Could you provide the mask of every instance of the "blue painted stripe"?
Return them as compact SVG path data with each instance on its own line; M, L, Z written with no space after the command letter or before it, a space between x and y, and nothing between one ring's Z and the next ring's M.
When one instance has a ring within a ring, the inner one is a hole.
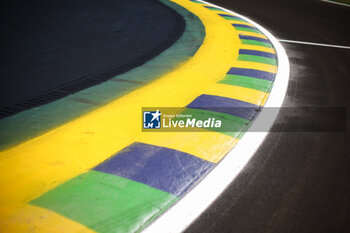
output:
M228 74L245 76L257 78L272 81L274 81L275 77L275 75L276 74L272 73L258 70L241 68L236 68L234 67L229 70Z
M235 27L248 28L256 30L259 30L255 27L243 24L231 24Z
M244 20L241 18L236 16L225 14L219 14L220 16L225 17L229 17L230 18Z
M211 111L224 113L240 117L248 120L252 120L255 116L260 106L234 99L223 97L203 94L190 103L187 107L190 108L206 110Z
M263 42L270 43L270 41L266 39L258 37L250 36L243 35L239 35L240 40L241 39L252 40Z
M237 17L232 15L226 14L219 14L220 16L227 17L237 18Z
M265 52L255 50L241 49L239 50L239 54L251 55L264 57L269 58L277 59L275 58L277 58L276 54Z
M145 184L180 197L183 194L195 184L197 180L209 171L215 164L189 154L179 151L163 147L140 143L133 143L104 162L93 169L95 170L119 176Z

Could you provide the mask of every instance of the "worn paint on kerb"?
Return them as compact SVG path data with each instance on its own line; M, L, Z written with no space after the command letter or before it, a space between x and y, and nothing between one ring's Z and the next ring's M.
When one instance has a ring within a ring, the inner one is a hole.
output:
M134 143L129 146L98 166L94 168L94 170L122 177L142 183L154 188L171 194L177 196L181 196L204 174L214 166L214 163L209 162L187 153L177 150L141 143Z
M195 97L200 95L204 89L223 78L238 56L238 47L240 43L233 27L229 24L222 23L224 19L200 6L184 0L173 1L190 10L201 19L206 29L206 36L202 46L194 56L184 64L161 78L107 105L47 133L0 153L0 166L2 173L0 183L2 190L0 195L1 215L1 222L7 221L10 216L24 203L36 198L60 184L90 169L128 145L133 143L134 139L146 134L141 133L141 117L140 111L142 106L167 106L180 107L185 106ZM234 144L235 138L228 138L228 145Z

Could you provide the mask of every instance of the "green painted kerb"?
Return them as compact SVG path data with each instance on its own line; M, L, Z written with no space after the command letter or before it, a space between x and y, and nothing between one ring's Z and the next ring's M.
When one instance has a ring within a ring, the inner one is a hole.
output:
M246 20L239 18L234 18L226 16L222 16L223 18L227 20L237 21L244 22L248 22Z
M219 83L244 87L253 89L265 92L270 92L271 88L272 88L273 82L266 80L255 78L244 76L237 75L233 75L227 74L224 79L219 81Z
M186 23L185 32L177 42L172 46L153 59L141 66L98 85L81 91L45 105L30 109L0 120L0 150L2 150L15 145L44 133L108 103L149 82L158 78L177 67L194 55L202 44L205 36L205 30L204 26L198 17L180 6L167 0L160 0L165 4L175 9L178 13L182 15Z
M259 63L263 63L265 64L277 66L277 60L274 58L270 58L259 56L243 54L240 54L238 58L238 60L243 61L255 62Z
M238 31L242 31L251 32L262 34L260 31L254 29L241 27L236 27L234 28Z
M51 210L98 232L104 233L119 232L138 232L156 217L174 203L178 198L170 194L143 184L126 179L121 177L96 171L90 171L67 182L44 194L40 197L30 202L30 204Z
M269 43L258 41L246 39L241 39L242 44L250 45L263 46L261 47L273 48L273 46Z
M222 10L218 8L206 8L213 11L223 12L227 13L227 12Z

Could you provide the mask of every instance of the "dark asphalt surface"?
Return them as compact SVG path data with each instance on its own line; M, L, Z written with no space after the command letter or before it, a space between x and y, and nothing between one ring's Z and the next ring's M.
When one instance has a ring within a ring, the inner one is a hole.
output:
M54 0L46 1L36 0L32 1L19 0L15 1L1 1L0 6L0 27L1 31L0 44L0 118L59 98L96 84L129 70L144 63L172 45L183 33L185 26L183 19L176 11L157 0L102 0L98 1L88 0Z
M348 132L274 132L269 134L260 148L242 172L217 200L184 232L189 233L221 233L225 232L250 233L273 233L350 232L350 157L349 149L350 137ZM274 34L277 38L284 39L350 46L350 7L344 7L315 0L294 0L290 1L270 0L263 1L257 0L211 0L211 2L249 17L257 22ZM347 107L347 116L349 116L349 109L350 50L286 43L282 43L290 60L291 72L288 90L283 107ZM279 115L276 123L287 128L293 123L288 117ZM300 115L296 120L302 122L308 116ZM347 117L347 126L349 126L349 117Z

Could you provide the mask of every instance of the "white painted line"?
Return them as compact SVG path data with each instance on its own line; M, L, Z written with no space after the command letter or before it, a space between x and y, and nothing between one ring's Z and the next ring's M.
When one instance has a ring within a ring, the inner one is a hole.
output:
M178 233L184 231L200 214L204 212L209 205L215 200L236 177L252 157L269 132L247 132L234 148L206 177L178 202L174 206L169 209L154 222L149 225L143 232L146 233ZM288 84L290 68L289 67L289 61L286 53L282 46L274 36L261 26L247 18L231 11L207 2L201 1L202 2L211 5L243 18L253 24L269 38L276 50L279 64L274 86L264 107L280 107L282 105L286 92ZM264 124L269 129L277 116L277 112L274 117L264 108L251 126Z
M292 43L299 44L312 45L317 46L330 47L335 48L350 49L350 46L334 45L330 44L326 44L310 42L300 41L289 40L281 39L277 39L281 42Z
M321 1L334 4L343 6L350 7L350 5L349 4L336 2L327 0L321 0Z

